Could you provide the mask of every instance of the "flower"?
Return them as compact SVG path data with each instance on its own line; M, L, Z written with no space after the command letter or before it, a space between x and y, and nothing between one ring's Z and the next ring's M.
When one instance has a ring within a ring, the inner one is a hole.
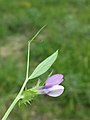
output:
M22 97L19 103L20 105L24 103L24 104L29 103L30 104L33 99L39 94L42 94L47 95L53 97L57 97L61 95L64 91L64 87L62 85L58 85L64 80L64 76L61 74L57 74L53 75L47 79L44 86L40 86L40 81L39 79L36 85L37 86L35 86L30 89L26 89L24 92L23 90Z
M62 85L58 85L64 80L64 76L61 74L56 74L50 77L46 80L45 85L39 88L39 92L40 94L44 94L48 95L52 97L56 97L60 96L63 92L64 91L64 87Z

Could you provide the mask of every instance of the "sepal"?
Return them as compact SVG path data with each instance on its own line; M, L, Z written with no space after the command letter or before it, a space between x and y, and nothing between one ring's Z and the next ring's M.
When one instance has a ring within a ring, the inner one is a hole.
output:
M19 102L19 106L22 106L20 105L25 104L26 106L27 102L29 104L31 104L32 100L35 99L38 94L37 93L37 89L35 88L31 88L33 89L28 89L24 91L23 92L21 96L21 98Z

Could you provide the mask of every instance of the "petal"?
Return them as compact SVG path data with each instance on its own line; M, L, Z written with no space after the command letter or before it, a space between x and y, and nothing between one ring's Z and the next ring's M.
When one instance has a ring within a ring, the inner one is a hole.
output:
M56 97L60 96L63 92L64 91L64 87L61 85L56 85L48 89L49 92L47 93L46 94L52 97ZM45 92L45 91L44 90L44 92ZM47 92L47 91L46 90L46 92Z
M56 74L50 77L46 80L45 87L49 86L58 85L59 84L63 81L64 77L62 74Z
M39 87L38 93L41 94L46 94L50 91L46 88L42 87L40 89Z

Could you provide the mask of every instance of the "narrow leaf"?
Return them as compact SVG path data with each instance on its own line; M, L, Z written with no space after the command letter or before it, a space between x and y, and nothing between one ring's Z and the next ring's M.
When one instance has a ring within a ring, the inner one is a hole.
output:
M55 61L57 57L58 53L58 50L50 56L38 65L34 71L29 78L29 79L33 79L37 77L38 77L46 72L52 65Z

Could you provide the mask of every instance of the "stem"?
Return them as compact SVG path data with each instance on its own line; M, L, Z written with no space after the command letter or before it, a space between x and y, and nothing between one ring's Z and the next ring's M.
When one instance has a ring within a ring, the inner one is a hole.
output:
M46 25L44 25L35 35L31 40L31 41L28 42L28 49L27 62L26 76L26 78L20 90L20 91L10 106L6 112L1 120L6 120L13 109L14 107L21 98L21 95L27 83L30 78L30 76L28 79L29 67L29 63L30 49L30 45L31 43L37 36Z
M26 79L28 79L29 68L29 64L30 52L30 44L31 46L30 41L28 41L28 51L27 55L28 53L27 58L27 66L26 75Z
M20 91L10 106L3 117L2 120L6 120L9 115L16 104L20 99L22 93L28 81L28 77L29 67L29 62L30 48L30 42L28 42L28 51L27 55L28 53L27 58L27 63L26 74L26 78L22 86Z
M28 81L28 79L26 79L25 82L24 82L22 87L20 91L10 106L3 117L2 120L6 120L13 109L14 107L21 98L21 95Z
M45 24L34 36L31 40L30 42L32 42L38 35L46 26Z
M17 96L13 102L10 106L2 119L2 120L6 120L12 110L20 98L18 94Z

